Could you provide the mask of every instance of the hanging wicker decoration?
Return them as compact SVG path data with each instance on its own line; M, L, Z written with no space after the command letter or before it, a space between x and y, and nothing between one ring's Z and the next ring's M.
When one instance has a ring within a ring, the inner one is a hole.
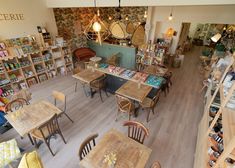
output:
M136 46L139 46L145 43L145 30L143 26L144 25L139 25L134 32L132 37L131 40L132 44Z
M110 26L109 29L113 37L114 37L118 39L126 39L128 36L129 35L126 31L126 25L123 23L119 21L115 21L117 22L113 22Z
M126 27L126 32L130 34L133 34L135 30L135 27L133 23L131 22L129 22Z

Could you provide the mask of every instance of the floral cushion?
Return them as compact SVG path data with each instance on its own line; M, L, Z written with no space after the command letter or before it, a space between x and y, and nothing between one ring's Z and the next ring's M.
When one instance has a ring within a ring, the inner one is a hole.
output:
M17 143L15 139L10 140L5 142L0 143L0 167L3 167L12 161L22 156L21 155L21 154L19 149L17 145Z

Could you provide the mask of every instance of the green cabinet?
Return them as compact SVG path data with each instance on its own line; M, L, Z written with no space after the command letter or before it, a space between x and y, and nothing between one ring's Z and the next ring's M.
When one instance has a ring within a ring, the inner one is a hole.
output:
M93 41L88 41L88 46L93 50L96 52L96 56L102 57L103 58L107 58L112 55L118 53L119 61L120 66L123 67L131 69L135 69L136 55L136 48L132 47L116 45L112 44L104 43L103 42L101 46L100 44Z

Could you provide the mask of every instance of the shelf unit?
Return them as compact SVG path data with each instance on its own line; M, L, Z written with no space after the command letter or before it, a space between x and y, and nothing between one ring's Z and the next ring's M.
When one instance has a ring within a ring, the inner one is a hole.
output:
M39 47L39 45L35 47L38 44L27 43L29 44L11 46L9 40L7 40L3 42L7 47L4 50L8 52L8 56L0 57L0 83L0 88L5 92L10 92L10 94L13 94L15 90L20 90L20 89L29 87L35 84L43 82L58 75L65 75L72 71L73 67L72 60L72 55L69 46L50 46L47 48ZM23 47L27 46L29 48L34 48L28 52L24 52ZM18 41L22 40L21 37ZM2 83L7 83L5 84L1 84ZM8 94L4 94L4 96Z
M198 132L196 148L194 163L194 168L211 168L209 167L218 168L230 168L231 166L235 166L235 107L231 109L228 106L228 102L233 100L235 97L235 81L230 88L225 90L225 86L227 82L226 78L227 78L231 69L234 73L234 69L232 70L234 59L227 65L219 82L212 79L206 93L206 97L204 113L198 128Z

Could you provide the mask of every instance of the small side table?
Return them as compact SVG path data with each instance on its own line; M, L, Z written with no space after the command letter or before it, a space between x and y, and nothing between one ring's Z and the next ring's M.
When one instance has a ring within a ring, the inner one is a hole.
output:
M91 61L95 63L99 63L102 59L101 57L94 56L96 57L91 57L90 60Z

